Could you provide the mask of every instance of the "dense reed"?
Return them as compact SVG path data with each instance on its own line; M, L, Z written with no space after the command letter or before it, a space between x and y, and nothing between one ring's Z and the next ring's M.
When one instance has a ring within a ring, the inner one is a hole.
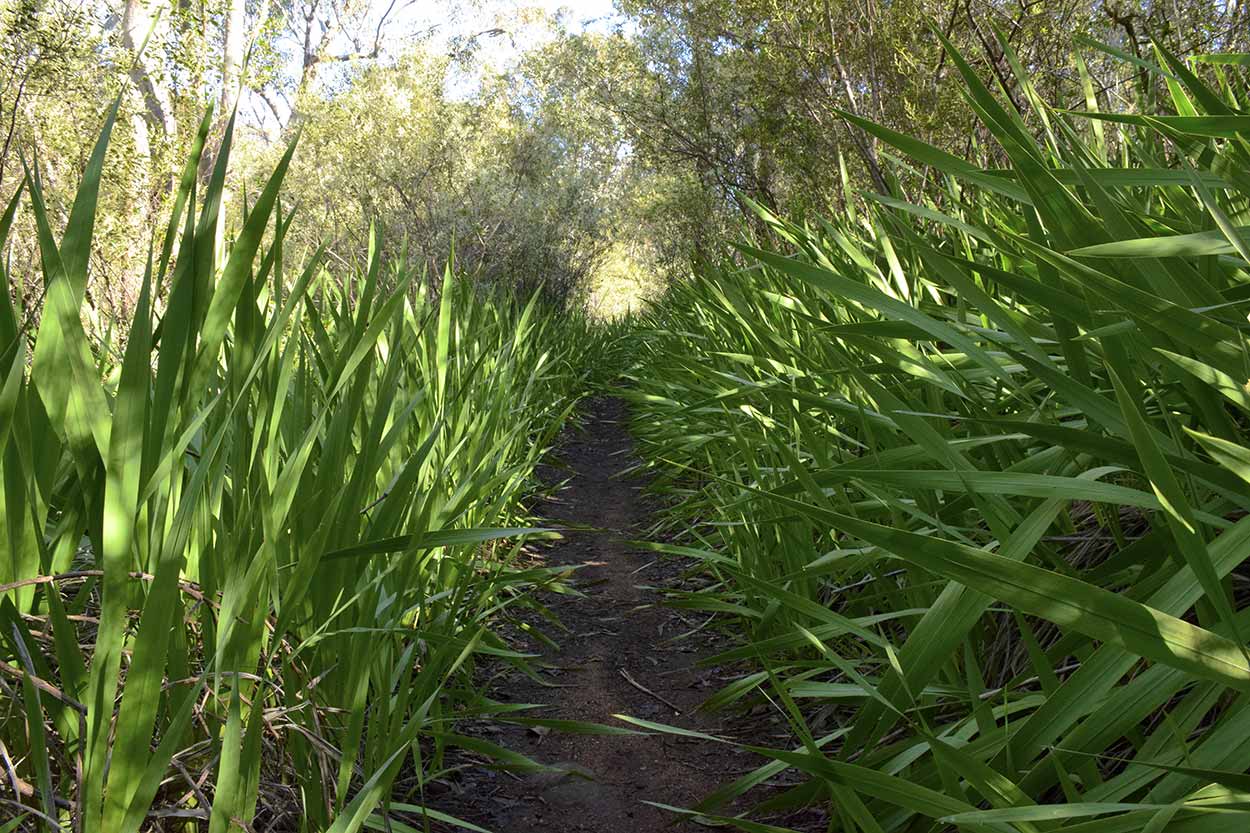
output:
M693 810L746 831L781 829L724 815L728 801L787 769L806 777L759 809L825 803L835 831L1232 831L1249 827L1250 669L1245 640L1250 604L1244 561L1250 549L1250 355L1245 304L1250 295L1250 56L1129 58L1171 95L1159 116L1065 111L1043 104L1003 38L1029 122L947 45L970 102L1011 166L985 171L912 138L847 116L894 152L894 188L833 222L790 222L761 211L780 243L741 246L738 260L708 267L650 311L639 336L635 432L670 510L654 548L699 559L710 586L672 602L726 616L747 638L712 662L746 661L750 670L711 699L715 706L765 698L794 728L795 748L759 748L770 761ZM932 199L903 194L927 174Z
M554 316L541 300L488 296L449 269L439 282L373 252L365 269L331 274L318 255L295 268L282 247L292 218L278 198L294 144L263 189L249 197L245 216L227 247L220 240L229 130L205 183L197 173L211 120L206 117L165 235L156 241L133 321L119 338L83 325L94 318L85 292L95 209L110 130L103 131L58 244L34 169L0 223L0 247L24 200L38 221L46 295L26 302L40 316L33 339L24 329L32 317L0 301L0 703L0 776L25 796L0 798L0 828L119 833L143 829L405 830L404 818L420 818L424 783L443 766L446 746L464 743L452 720L526 718L513 705L505 712L477 691L468 674L480 654L522 663L490 630L553 574L517 558L529 528L523 503L534 467L580 394L589 328L576 316Z

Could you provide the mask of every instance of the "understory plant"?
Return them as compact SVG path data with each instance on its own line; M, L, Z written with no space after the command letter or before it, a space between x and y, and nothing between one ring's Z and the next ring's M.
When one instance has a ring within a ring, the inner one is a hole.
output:
M846 115L893 155L892 193L874 194L834 221L791 222L759 209L774 237L676 286L643 317L632 394L639 449L670 507L654 548L698 560L710 583L670 602L726 616L746 637L708 662L745 662L745 673L711 698L711 706L766 701L793 727L794 748L751 747L768 761L685 812L748 831L780 831L726 807L784 771L800 777L756 807L759 813L813 804L827 807L830 831L1081 831L1230 831L1250 828L1250 587L1250 345L1246 338L1250 266L1250 55L1125 57L1168 97L1157 109L1101 113L1092 85L1083 111L1060 110L1041 101L1006 38L999 38L1016 94L986 85L949 43L946 57L963 77L965 97L1011 165L986 171L907 135ZM939 184L908 199L900 182Z
M372 253L363 269L329 272L319 252L298 266L288 260L283 241L295 217L278 199L294 143L260 191L244 195L244 215L225 245L223 197L231 129L211 165L200 166L211 122L206 115L164 235L155 238L133 320L121 332L97 331L87 290L95 211L115 107L92 155L59 242L34 167L0 220L0 247L18 210L30 210L38 224L44 297L0 300L0 777L0 829L118 833L141 830L406 830L440 815L424 807L424 785L444 768L446 748L465 742L454 723L478 718L527 719L516 705L502 713L470 680L477 656L523 663L491 630L555 574L518 556L530 528L523 503L536 464L577 401L591 330L541 301L485 292L448 269L440 281Z

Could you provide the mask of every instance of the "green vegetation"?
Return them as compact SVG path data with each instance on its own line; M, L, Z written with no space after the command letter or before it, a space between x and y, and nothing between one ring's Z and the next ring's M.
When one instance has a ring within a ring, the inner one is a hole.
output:
M554 580L548 571L517 564L518 537L528 533L523 505L534 466L570 412L586 380L573 355L591 336L577 316L556 316L537 296L523 304L458 281L449 268L435 296L404 263L371 255L365 272L331 275L318 257L296 268L283 255L290 217L276 200L293 146L251 206L224 255L215 238L230 132L202 196L196 186L197 156L190 157L165 241L151 256L119 366L109 366L110 344L92 349L81 315L100 175L110 133L107 128L95 149L61 241L54 243L37 174L27 177L48 292L29 357L20 319L7 300L0 308L0 473L0 637L6 697L0 739L19 759L9 773L29 787L31 815L51 825L111 833L139 830L151 812L206 820L210 832L238 828L236 820L291 812L291 824L312 830L358 831L396 788L395 809L417 811L424 779L441 768L444 747L459 742L451 719L508 718L477 692L467 676L478 654L521 662L490 630L526 601L525 588ZM0 226L3 239L19 202L14 198Z
M1181 60L1162 49L1136 63L1169 93L1167 116L1073 113L1046 106L1003 38L1017 97L1030 103L1031 125L948 44L947 60L960 71L967 101L1009 165L988 171L913 138L852 117L851 121L902 155L895 183L925 167L941 178L930 198L909 201L884 194L833 222L790 223L760 208L773 242L738 246L741 259L704 269L645 317L635 381L636 432L671 510L663 529L677 537L655 549L695 558L714 580L674 603L731 617L748 639L712 661L746 660L757 668L710 698L717 706L765 695L792 724L792 749L759 749L770 761L697 807L711 818L749 788L790 768L806 779L760 809L825 802L839 831L1230 831L1246 825L1250 673L1245 558L1250 527L1250 355L1245 338L1250 262L1250 94L1243 54ZM778 830L729 819L742 830Z
M785 832L784 811L823 806L831 833L1240 831L1250 808L1250 360L1250 7L1246 3L1042 2L619 0L611 22L578 27L559 14L491 6L488 28L435 33L491 4L459 3L426 32L385 1L0 0L0 674L0 831L430 831L435 824L481 829L442 814L425 789L461 764L456 747L514 770L539 765L465 730L474 721L611 733L631 730L538 718L480 691L482 663L533 671L509 634L550 616L535 591L569 588L522 547L558 534L530 516L536 468L585 396L612 387L630 400L643 470L667 503L646 547L685 560L706 585L670 596L735 642L710 661L742 671L708 707L770 707L790 728L790 748L752 747L766 762L681 813L740 830ZM737 743L627 716L634 728ZM755 801L783 772L791 786Z

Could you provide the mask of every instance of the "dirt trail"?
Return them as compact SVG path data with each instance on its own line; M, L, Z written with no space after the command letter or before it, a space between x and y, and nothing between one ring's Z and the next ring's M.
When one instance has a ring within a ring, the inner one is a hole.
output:
M567 431L555 456L569 470L545 472L553 483L572 475L567 485L537 510L551 522L599 529L571 533L543 554L547 564L585 564L575 575L584 598L551 595L544 599L568 630L546 629L562 647L545 652L537 667L556 687L542 686L517 673L492 686L492 696L509 701L551 704L541 716L620 725L612 716L620 713L712 732L721 730L713 718L692 712L723 681L716 672L694 665L709 648L704 634L670 642L698 625L697 619L657 605L659 595L638 585L662 585L675 580L675 567L629 547L628 539L642 534L649 513L638 480L616 477L631 464L632 446L624 425L625 408L618 399L592 401L584 411L584 426ZM587 775L522 775L470 769L433 805L499 833L615 833L705 829L681 823L673 814L644 804L644 800L688 807L748 768L751 761L723 745L665 735L623 737L574 735L508 728L489 739L548 764L559 764Z

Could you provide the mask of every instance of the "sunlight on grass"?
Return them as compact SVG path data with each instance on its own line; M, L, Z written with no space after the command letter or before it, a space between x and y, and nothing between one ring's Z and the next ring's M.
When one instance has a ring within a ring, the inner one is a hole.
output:
M638 312L662 293L663 284L652 263L637 247L618 240L602 255L588 277L585 306L593 319L604 321L616 321Z

